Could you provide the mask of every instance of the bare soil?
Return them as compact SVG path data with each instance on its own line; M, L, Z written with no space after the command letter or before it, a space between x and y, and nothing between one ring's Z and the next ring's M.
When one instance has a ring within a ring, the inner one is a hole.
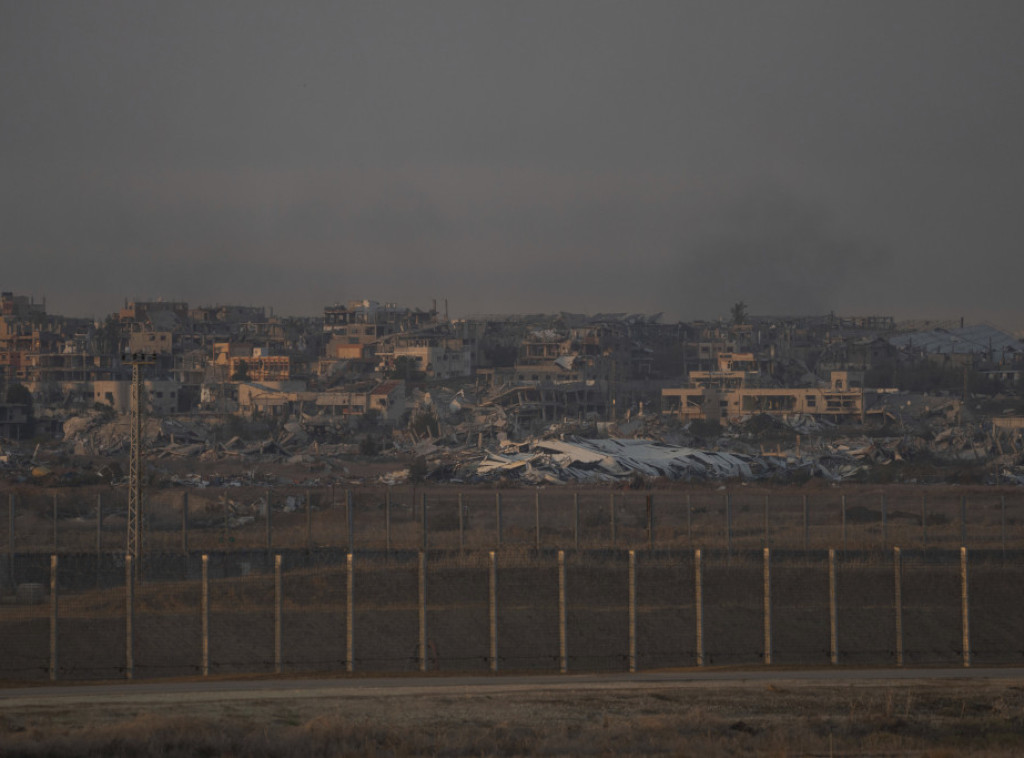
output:
M282 694L265 697L161 697L158 706L146 698L104 698L101 703L71 698L5 708L0 716L0 752L5 756L193 755L302 756L508 755L895 756L1015 756L1024 752L1024 687L999 681L950 682L908 681L884 685L808 683L781 678L774 684L707 684L650 686L639 690L558 690L375 695Z

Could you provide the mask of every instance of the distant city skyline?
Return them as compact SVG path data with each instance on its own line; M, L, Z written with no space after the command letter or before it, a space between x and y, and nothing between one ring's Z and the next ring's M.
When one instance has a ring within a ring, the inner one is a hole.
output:
M447 298L451 315L545 312L660 312L670 321L727 317L730 305L743 299L753 314L883 314L903 318L959 319L1024 329L1020 290L1024 275L1024 55L1019 40L1024 4L932 1L821 3L812 0L620 3L600 0L514 3L133 2L37 3L0 0L0 287L42 299L55 314L102 317L129 299L182 299L194 304L266 304L282 315L314 315L338 300L368 298L416 306Z

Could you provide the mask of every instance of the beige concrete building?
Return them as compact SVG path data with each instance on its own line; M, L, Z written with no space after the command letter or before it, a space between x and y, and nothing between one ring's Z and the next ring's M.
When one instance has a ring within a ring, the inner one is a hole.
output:
M725 421L756 414L765 414L785 417L790 415L801 414L830 417L863 417L865 409L863 374L859 372L834 371L828 388L763 388L743 386L731 387L721 386L662 389L662 413L678 416L682 420L703 419Z
M157 415L168 415L177 413L181 386L179 382L171 380L144 380L143 385L146 402L145 412ZM118 413L126 413L130 412L131 380L108 380L106 381L96 381L92 383L92 395L95 403L109 406Z

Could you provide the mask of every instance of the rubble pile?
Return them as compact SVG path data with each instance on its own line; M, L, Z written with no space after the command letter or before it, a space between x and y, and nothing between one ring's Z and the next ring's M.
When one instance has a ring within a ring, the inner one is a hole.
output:
M893 391L880 414L865 424L838 423L808 414L745 416L727 425L683 423L669 415L644 413L642 404L625 410L622 421L608 421L584 414L525 425L514 409L500 404L501 391L477 395L472 388L431 387L430 391L413 390L409 398L409 422L399 428L324 425L319 415L294 414L272 425L218 414L146 418L143 433L144 455L150 468L174 486L204 486L212 480L208 465L203 476L185 473L193 462L301 466L328 479L349 474L339 462L357 456L380 463L370 477L390 484L420 478L459 483L501 482L531 485L574 483L619 484L660 479L680 481L756 480L789 481L818 477L832 482L868 478L897 463L889 481L941 481L943 468L970 469L989 483L1024 484L1024 428L1012 421L973 420L958 399ZM96 410L65 419L63 440L41 448L23 445L0 451L0 476L19 481L74 480L75 457L89 460L89 475L102 481L119 481L124 471L111 463L129 455L130 439L127 417Z

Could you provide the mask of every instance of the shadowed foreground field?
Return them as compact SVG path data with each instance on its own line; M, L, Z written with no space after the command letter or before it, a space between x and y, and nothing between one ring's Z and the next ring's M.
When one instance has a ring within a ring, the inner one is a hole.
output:
M198 755L242 756L573 755L830 756L1009 756L1024 753L1024 688L1013 681L910 681L887 684L801 682L779 678L775 683L658 685L632 690L573 689L475 693L453 687L451 693L306 697L277 693L267 699L206 698L197 703L186 694L152 705L125 697L101 703L48 701L44 704L8 706L0 714L0 754L5 756Z

